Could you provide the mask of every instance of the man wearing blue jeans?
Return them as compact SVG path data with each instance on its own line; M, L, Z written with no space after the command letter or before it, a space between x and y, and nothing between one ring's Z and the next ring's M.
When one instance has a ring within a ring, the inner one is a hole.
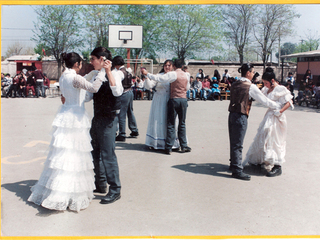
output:
M116 68L112 71L116 71L119 75L122 81L122 85L124 89L123 94L119 97L121 104L120 112L118 116L119 129L119 133L117 137L116 136L116 141L120 141L124 142L126 138L126 118L128 115L128 126L131 131L130 137L136 137L139 135L136 120L133 111L133 97L134 99L132 88L132 83L131 74L126 70L124 66L125 62L121 56L117 56L112 59L113 66Z

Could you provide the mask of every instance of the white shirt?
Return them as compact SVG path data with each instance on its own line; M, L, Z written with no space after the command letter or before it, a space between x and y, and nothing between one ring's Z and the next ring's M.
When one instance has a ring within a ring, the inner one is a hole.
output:
M175 71L171 71L171 72L166 73L162 75L158 75L160 74L154 75L149 73L148 72L147 77L158 82L165 83L163 82L171 83L177 80L177 73ZM187 80L187 85L186 90L189 90L190 88L190 74L187 72L185 72L188 82Z
M115 80L116 84L116 86L110 86L112 93L115 97L118 97L122 95L123 91L122 80L120 75L121 74L117 73L122 71L115 72L117 71L112 70L112 74ZM97 70L93 70L88 74L84 76L88 81L93 82L98 74L100 72ZM89 101L93 99L93 93L87 92L86 95L86 101ZM104 81L108 81L105 77ZM105 69L101 70L102 71Z
M246 81L251 83L249 90L249 93L250 97L254 99L265 106L272 109L279 109L281 108L280 104L273 101L266 97L261 91L255 84L252 84L251 82L249 79L242 77L237 81Z

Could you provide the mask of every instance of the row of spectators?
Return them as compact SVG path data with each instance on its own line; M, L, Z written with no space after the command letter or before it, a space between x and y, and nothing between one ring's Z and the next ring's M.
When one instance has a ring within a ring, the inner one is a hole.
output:
M9 74L5 74L1 73L1 86L2 96L7 98L12 97L12 98L21 97L28 97L30 90L33 96L33 97L37 97L41 96L45 98L46 96L46 90L50 88L50 81L46 74L35 68L34 67L33 71L24 69L18 74L12 78Z
M299 85L298 90L298 95L296 99L295 99L298 103L301 106L304 102L306 106L312 105L318 107L316 108L320 108L320 75L317 80L316 85L313 76L310 69L308 69L305 74Z

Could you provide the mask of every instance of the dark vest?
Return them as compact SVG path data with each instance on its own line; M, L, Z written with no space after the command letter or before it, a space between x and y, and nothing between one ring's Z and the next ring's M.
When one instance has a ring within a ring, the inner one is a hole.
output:
M116 115L116 110L120 110L121 104L119 97L115 97L112 93L112 91L109 85L109 81L104 81L101 86L98 92L93 94L94 106L94 117L115 117Z
M251 106L252 101L250 100L249 99L249 91L251 84L250 82L238 80L231 85L230 94L230 99L229 112L233 112L240 113L244 114L248 116Z
M132 80L133 79L129 78L129 74L124 67L119 70L122 71L124 75L124 80L123 78L122 83L124 90L129 89L131 88L132 84Z

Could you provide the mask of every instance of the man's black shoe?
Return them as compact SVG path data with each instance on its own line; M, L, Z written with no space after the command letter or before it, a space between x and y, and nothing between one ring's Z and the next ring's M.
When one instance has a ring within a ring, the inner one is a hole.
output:
M101 187L96 185L96 189L92 192L99 193L105 194L106 192L106 187Z
M187 146L188 147L183 147L181 148L181 152L184 152L182 153L187 152L191 152L191 148Z
M139 136L139 133L137 132L131 132L130 135L131 137L135 137Z
M282 174L282 170L280 165L275 165L272 169L272 170L265 175L268 177L274 177L278 176Z
M166 149L164 150L165 154L170 155L171 155L172 150L170 149Z
M126 141L126 137L125 136L121 136L119 134L116 138L116 142L117 141L125 142Z
M251 176L242 172L237 172L239 173L232 173L232 177L235 178L242 180L250 180L251 178Z
M101 198L103 199L99 202L102 204L107 204L112 203L120 199L121 197L120 193L117 194L113 193L110 194L109 192L106 196L107 197Z

